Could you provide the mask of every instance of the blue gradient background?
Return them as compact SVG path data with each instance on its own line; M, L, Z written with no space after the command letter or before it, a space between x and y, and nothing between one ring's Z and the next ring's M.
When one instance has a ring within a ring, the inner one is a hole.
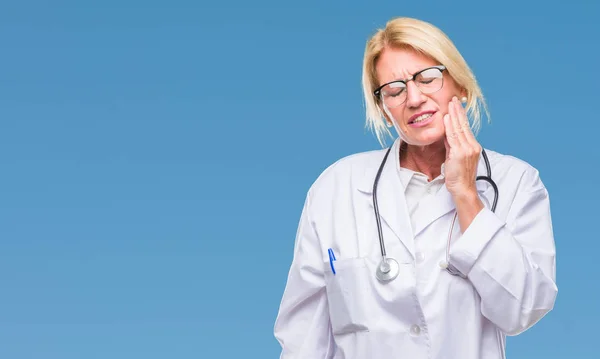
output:
M291 259L295 232L306 191L318 174L332 162L351 153L379 148L374 136L365 130L360 83L361 62L366 39L392 16L413 16L432 22L448 33L473 68L489 103L493 123L484 125L479 139L485 147L522 158L538 168L551 196L557 250L559 294L555 309L532 330L507 341L509 359L597 358L599 306L598 164L598 123L599 3L587 0L530 2L512 0L490 5L479 1L361 1L286 2L270 1L105 1L3 1L0 13L0 359L275 358L280 354L272 330Z

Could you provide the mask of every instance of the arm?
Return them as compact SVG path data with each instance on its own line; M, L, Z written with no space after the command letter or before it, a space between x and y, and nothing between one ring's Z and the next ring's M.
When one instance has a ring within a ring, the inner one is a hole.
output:
M481 298L481 310L483 315L498 326L506 335L516 335L530 328L553 308L557 293L557 287L555 281L555 250L548 193L538 176L537 170L525 174L509 212L506 223L499 219L491 210L484 208L479 211L472 221L466 220L468 225L462 236L451 245L449 256L450 263L471 281Z
M275 336L282 348L280 359L328 359L333 357L334 347L330 326L321 252L317 235L312 225L309 215L310 198L308 195L301 216L297 233L294 251L294 255L274 329Z

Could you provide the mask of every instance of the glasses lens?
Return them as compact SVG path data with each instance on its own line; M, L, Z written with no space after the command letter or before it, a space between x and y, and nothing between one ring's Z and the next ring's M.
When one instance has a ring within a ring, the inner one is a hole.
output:
M394 82L382 87L380 95L382 100L388 108L392 108L396 107L400 105L405 101L406 97L406 85L401 82Z
M436 68L432 68L424 71L419 74L415 77L415 83L423 93L432 93L437 91L442 88L443 82L443 78L442 71Z
M442 70L435 68L430 68L422 72L415 76L414 82L422 93L427 94L433 93L441 89L443 85L443 77ZM407 93L406 84L400 81L398 81L385 85L380 91L380 97L382 102L389 108L394 108L399 106L405 102L407 97Z

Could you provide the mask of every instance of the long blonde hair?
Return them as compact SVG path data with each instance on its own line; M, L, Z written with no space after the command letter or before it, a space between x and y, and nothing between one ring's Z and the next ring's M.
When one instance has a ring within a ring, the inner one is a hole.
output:
M366 109L366 126L374 131L379 142L383 147L385 143L385 136L393 136L388 128L378 100L373 94L374 89L379 85L376 70L376 64L380 55L385 48L410 48L433 59L446 67L448 72L458 86L465 90L467 94L466 110L475 134L479 131L481 124L481 109L483 109L489 119L489 113L481 90L473 73L459 51L445 33L433 25L424 21L412 18L400 17L388 21L384 29L379 29L367 42L364 55L363 64L362 84Z

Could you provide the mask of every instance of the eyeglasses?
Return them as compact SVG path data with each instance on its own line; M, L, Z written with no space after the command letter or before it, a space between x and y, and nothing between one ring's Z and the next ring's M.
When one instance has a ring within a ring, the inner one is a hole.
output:
M424 69L412 75L412 77L404 80L396 80L382 85L373 92L374 96L378 98L389 108L394 108L399 106L405 102L407 98L407 83L412 80L423 94L431 94L441 89L443 85L443 72L447 67L440 65Z

